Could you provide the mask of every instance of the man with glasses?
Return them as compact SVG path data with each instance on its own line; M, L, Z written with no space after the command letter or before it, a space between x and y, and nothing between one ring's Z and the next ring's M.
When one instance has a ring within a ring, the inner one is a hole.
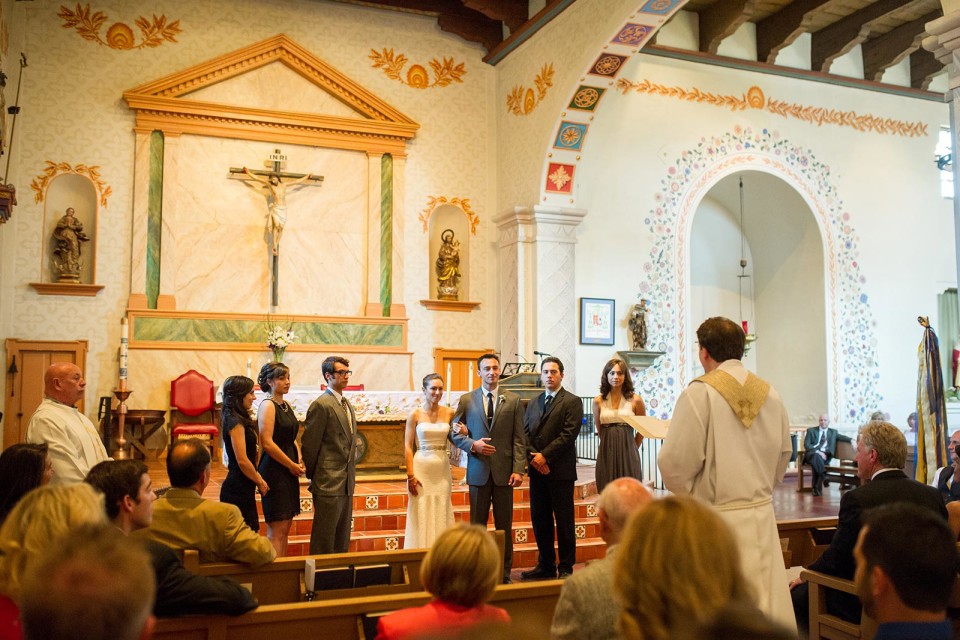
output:
M349 549L353 497L355 485L355 457L357 422L353 407L343 394L350 378L349 361L339 356L329 356L322 364L322 372L328 388L310 406L307 413L302 441L302 452L307 477L311 479L310 490L313 497L314 513L309 550L311 554L346 553Z

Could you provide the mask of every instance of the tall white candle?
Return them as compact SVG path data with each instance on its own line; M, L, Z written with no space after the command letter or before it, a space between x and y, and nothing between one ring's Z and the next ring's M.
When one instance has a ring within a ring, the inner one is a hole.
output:
M252 368L251 370L252 364L252 360L249 356L246 363L246 376L247 378L251 378Z
M448 361L446 369L446 384L448 388L452 388L452 365Z
M474 365L472 361L469 363L468 376L468 392L473 390L474 378L473 380L474 372Z
M120 359L119 368L119 376L120 380L126 380L128 373L128 353L129 327L127 318L123 317L121 321Z

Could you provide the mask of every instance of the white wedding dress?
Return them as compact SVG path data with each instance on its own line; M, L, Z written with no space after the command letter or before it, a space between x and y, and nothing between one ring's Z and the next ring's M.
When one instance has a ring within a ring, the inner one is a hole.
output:
M418 495L414 496L408 493L408 502L404 544L404 548L426 548L431 546L439 534L454 524L454 518L451 500L451 487L452 483L448 451L448 436L451 425L421 422L416 427L417 449L413 459L413 474L421 484L417 489Z

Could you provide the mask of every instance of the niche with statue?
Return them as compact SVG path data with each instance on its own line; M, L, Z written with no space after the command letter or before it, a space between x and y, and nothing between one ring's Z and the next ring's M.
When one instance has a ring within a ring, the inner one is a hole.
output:
M98 194L95 184L84 175L65 173L50 179L44 194L44 217L41 229L42 245L40 271L42 281L31 283L32 287L42 295L70 295L95 296L104 286L96 284L96 261L98 226Z
M428 289L431 298L420 301L425 307L436 310L457 311L469 311L477 307L479 302L469 302L470 278L469 268L470 260L470 252L471 222L461 207L449 204L444 204L437 207L431 212L428 223L429 251Z

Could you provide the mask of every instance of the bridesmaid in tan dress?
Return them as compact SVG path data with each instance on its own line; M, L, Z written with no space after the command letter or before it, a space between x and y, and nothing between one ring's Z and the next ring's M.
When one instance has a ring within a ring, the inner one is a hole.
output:
M643 481L639 450L644 437L623 421L623 416L646 416L644 402L635 392L627 365L623 360L615 358L608 361L604 367L600 387L600 394L594 399L593 408L594 421L600 438L596 467L596 481L598 493L602 491L606 484L617 478L627 476Z

